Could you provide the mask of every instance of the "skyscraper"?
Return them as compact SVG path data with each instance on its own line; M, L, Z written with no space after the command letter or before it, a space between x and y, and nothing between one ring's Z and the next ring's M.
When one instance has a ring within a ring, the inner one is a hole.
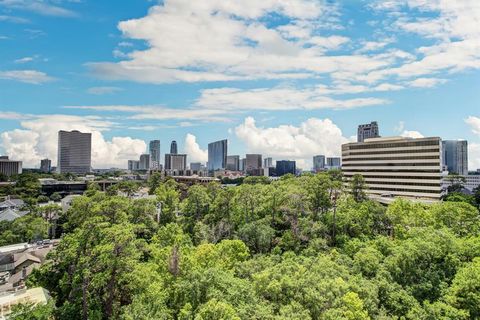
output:
M150 154L142 154L141 156L140 154L139 169L140 170L149 170L150 168Z
M273 159L270 157L268 157L264 159L264 163L263 167L265 168L269 168L273 167Z
M131 171L135 171L139 170L140 166L140 161L136 160L128 160L128 170Z
M461 175L468 175L468 144L466 140L443 140L442 143L443 159L444 165L450 173L455 173Z
M327 157L326 160L326 168L331 169L340 169L341 165L341 158L339 157Z
M208 144L208 171L222 170L226 168L227 158L227 151L228 141L225 139Z
M42 159L40 165L40 171L44 173L49 173L51 170L51 160L47 159Z
M325 169L325 156L323 155L317 155L313 157L313 170L316 172L320 171Z
M91 133L83 133L76 130L70 132L61 130L58 134L58 148L57 171L60 173L67 173L84 174L91 171Z
M193 171L200 171L202 166L203 165L199 162L192 162L194 163L190 163L190 169Z
M375 120L369 124L362 124L358 126L357 137L357 142L363 142L365 139L372 138L380 137L378 124Z
M260 154L246 154L246 171L249 172L249 171L262 168L262 155Z
M170 150L170 154L178 154L177 142L174 139L171 143Z
M276 168L275 172L277 176L282 176L288 174L294 174L295 176L296 170L296 161L282 160L280 161L276 161Z
M233 171L237 171L239 170L239 166L240 158L238 155L230 155L232 156L227 156L227 164L226 169L229 170Z
M160 140L152 140L149 145L150 161L150 165L152 169L159 169L160 167Z

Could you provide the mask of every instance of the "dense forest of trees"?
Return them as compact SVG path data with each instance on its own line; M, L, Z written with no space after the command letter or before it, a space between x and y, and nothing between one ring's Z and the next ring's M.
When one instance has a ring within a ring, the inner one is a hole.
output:
M54 303L36 308L23 306L15 311L14 319L196 319L429 319L480 319L480 218L477 199L457 197L431 206L398 199L387 207L366 199L362 177L357 177L345 191L338 171L314 175L288 176L271 183L266 179L247 178L237 187L222 187L218 184L186 186L179 185L172 180L162 181L155 176L150 182L151 193L156 195L156 200L130 199L126 190L112 189L105 193L97 190L94 185L81 197L77 198L70 209L57 223L63 239L56 250L51 253L51 260L29 278L29 285L46 287L54 299Z

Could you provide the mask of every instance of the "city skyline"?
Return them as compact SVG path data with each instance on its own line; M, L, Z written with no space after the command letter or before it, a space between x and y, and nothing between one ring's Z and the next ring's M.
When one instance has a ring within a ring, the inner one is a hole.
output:
M56 163L55 137L58 130L92 132L92 166L97 168L124 167L128 161L148 152L148 142L153 139L161 140L167 152L169 141L176 140L180 151L189 155L188 162L207 162L207 144L221 139L229 139L229 155L261 154L278 159L296 160L298 168L311 169L313 155L340 156L340 144L356 140L357 125L377 120L382 136L438 136L445 140L466 139L469 143L469 167L473 170L480 167L480 114L478 109L480 74L480 32L476 23L480 10L480 4L442 1L427 4L421 1L383 1L336 3L317 1L299 1L290 7L277 4L252 2L247 13L227 2L224 6L213 1L204 5L180 6L178 1L117 3L112 1L33 1L40 5L34 6L10 2L0 2L0 84L3 90L0 99L0 153L22 161L25 167L39 167L41 159L47 158ZM212 22L201 29L193 20L176 18L196 14ZM212 40L211 33L219 34Z

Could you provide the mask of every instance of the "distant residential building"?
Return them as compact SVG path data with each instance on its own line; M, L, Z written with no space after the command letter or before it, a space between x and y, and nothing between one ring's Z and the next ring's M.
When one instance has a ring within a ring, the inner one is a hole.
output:
M226 169L228 141L225 139L208 144L208 172L212 172L216 170Z
M240 163L239 165L240 159L241 158L237 155L233 155L231 156L227 156L227 164L226 169L232 171L239 171Z
M150 168L150 155L148 154L142 154L141 156L140 154L139 169L140 170L149 170Z
M40 171L44 173L48 173L51 172L51 160L49 159L42 159L40 165Z
M22 161L9 160L9 156L0 156L0 174L2 174L8 177L13 176L11 175L21 174L22 172Z
M423 138L386 137L369 139L359 143L348 143L342 145L342 172L347 182L356 174L362 175L366 181L367 187L366 192L372 197L384 202L390 202L396 197L403 197L424 202L431 202L440 200L442 193L442 182L441 139L437 137Z
M281 161L276 161L276 167L275 171L277 176L282 176L288 174L296 174L296 163L295 161L285 160L279 160Z
M272 168L273 166L273 159L270 157L268 157L264 159L263 166L265 168Z
M160 156L160 140L153 140L149 143L150 163L150 167L153 169L159 169L161 161Z
M444 164L447 169L449 173L454 173L465 176L468 175L468 144L466 140L444 140L442 142L443 156Z
M136 171L140 170L140 161L136 160L128 160L128 170L131 171Z
M178 150L177 143L174 139L171 143L170 150L170 154L178 154Z
M262 155L260 154L246 154L246 170L247 174L254 175L258 175L257 170L261 168L262 168ZM263 174L264 173L260 174L263 175Z
M326 160L326 168L329 169L340 169L341 167L341 158L339 157L327 157Z
M362 142L366 139L371 138L375 138L380 137L378 124L375 120L369 124L362 124L358 126L357 137L357 142Z
M57 171L60 173L65 173L84 174L91 171L91 133L83 133L75 130L70 132L61 130L58 134L58 148Z
M313 157L313 170L316 172L321 171L325 169L326 161L326 159L324 155L317 155Z
M190 163L190 170L195 171L200 171L202 167L202 163L198 162L192 162L194 163Z

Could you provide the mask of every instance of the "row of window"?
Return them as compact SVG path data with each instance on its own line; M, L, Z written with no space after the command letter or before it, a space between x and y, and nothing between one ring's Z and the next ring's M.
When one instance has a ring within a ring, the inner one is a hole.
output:
M439 168L440 164L439 162L432 162L430 163L345 163L341 166L344 167L377 167L375 166L384 167L404 167L406 166L415 167L438 166Z
M433 190L415 189L411 189L395 188L391 188L373 187L368 188L371 190L383 191L386 193L390 192L388 191L401 192L420 193L440 194L442 193L442 190Z
M391 157L379 157L371 158L373 157L367 158L358 158L342 159L344 163L348 161L366 161L395 160L421 160L436 159L440 160L439 156L393 156Z
M440 176L428 177L430 176L396 176L392 175L392 176L388 175L382 176L384 175L365 175L361 174L365 179L369 178L388 179L398 179L425 180L440 180ZM346 178L351 177L354 175L346 174L345 175Z
M361 169L348 169L349 172L353 172L362 174L366 172L380 172L387 173L385 172L408 173L440 173L440 169L424 169L420 168L416 169L405 169L393 168L394 167L387 169L367 169L369 170Z
M387 151L389 150L383 151L368 151L364 152L356 151L357 152L351 151L347 151L341 154L344 156L355 155L363 155L367 154L369 155L390 154L395 154L416 153L429 153L434 152L438 153L441 151L438 147L436 148L421 149L411 150L395 150Z
M401 186L399 185L418 186L423 186L436 187L440 187L440 181L439 181L436 183L424 183L408 182L404 182L386 181L388 182L380 181L371 182L373 181L367 181L366 183L370 188L370 186L379 185L396 185Z
M398 142L373 143L365 143L350 145L343 145L341 150L355 150L364 149L385 148L400 148L405 147L428 146L439 146L440 142L439 140L426 140L422 141L414 140L416 141Z

